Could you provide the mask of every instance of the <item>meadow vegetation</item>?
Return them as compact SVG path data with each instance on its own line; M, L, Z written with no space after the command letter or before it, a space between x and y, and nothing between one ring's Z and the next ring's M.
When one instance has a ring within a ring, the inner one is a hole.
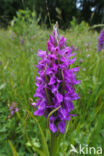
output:
M34 113L34 108L31 104L33 99L34 103L36 98L32 98L36 88L35 83L35 79L37 75L37 70L35 66L37 64L39 57L38 59L37 53L38 49L46 50L46 42L52 32L52 29L48 29L44 26L38 26L36 21L31 20L35 17L33 13L31 18L26 15L22 18L20 12L17 19L16 16L11 25L7 30L0 29L0 156L12 156L12 151L8 140L10 140L17 152L19 156L32 156L35 152L31 142L37 147L41 147L41 140L39 131L37 126L34 120L29 116L27 116L27 109ZM70 156L70 144L74 144L76 148L81 144L82 146L86 145L96 147L104 147L104 50L98 52L98 32L90 28L87 23L83 22L77 26L74 19L71 23L70 29L64 30L59 30L60 35L62 35L67 38L67 46L74 46L77 50L77 59L74 66L80 66L80 71L77 73L77 78L82 81L80 85L76 86L76 91L80 94L80 99L74 102L75 109L72 113L78 114L76 117L72 117L67 128L67 133L64 137L64 141L60 143L60 156ZM15 113L12 117L8 117L10 113L9 107L14 101L19 109L19 112ZM47 130L46 125L46 121L44 117L37 117L37 118L45 134ZM46 136L48 141L48 136Z

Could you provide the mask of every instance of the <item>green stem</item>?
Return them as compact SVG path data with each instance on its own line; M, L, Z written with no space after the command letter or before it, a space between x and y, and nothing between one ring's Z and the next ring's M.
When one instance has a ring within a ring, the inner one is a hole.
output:
M50 156L56 156L60 153L57 152L59 152L60 140L61 139L60 135L57 134L59 133L51 133L51 146L50 153L51 151Z
M57 146L56 144L57 140L56 142L56 138L55 134L51 133L51 151L50 156L56 156L57 152L56 147L57 149L56 145Z

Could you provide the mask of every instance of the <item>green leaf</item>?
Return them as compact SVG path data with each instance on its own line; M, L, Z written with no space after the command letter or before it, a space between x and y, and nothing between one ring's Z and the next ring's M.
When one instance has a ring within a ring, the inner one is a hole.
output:
M43 132L41 127L38 121L34 116L28 109L27 111L32 118L33 118L37 125L39 129L41 136L42 142L42 147L43 145L42 149L43 149L44 156L49 156L49 152L48 147L46 140L46 139ZM43 156L43 154L41 155L42 156Z
M4 87L5 89L6 83L4 83L0 85L0 89L1 91Z
M49 119L51 115L52 115L61 108L61 105L51 111L48 116L48 119L47 120L49 124Z
M29 140L26 144L26 146L27 146L31 147L32 145L33 144L36 148L40 148L40 145L39 140L38 140L35 138L34 137L30 143ZM32 141L32 144L31 143Z
M13 154L13 156L18 156L17 152L16 152L15 148L10 140L8 140L10 146Z
M31 146L29 147L33 147L31 148L41 156L44 156L43 150L42 152L39 148L40 146L40 144L37 148L37 144L34 144L34 141L30 139L26 131L26 120L28 119L25 119L24 126L24 130L26 137L28 141L29 142L25 145L28 147ZM27 117L26 116L26 118L27 118Z

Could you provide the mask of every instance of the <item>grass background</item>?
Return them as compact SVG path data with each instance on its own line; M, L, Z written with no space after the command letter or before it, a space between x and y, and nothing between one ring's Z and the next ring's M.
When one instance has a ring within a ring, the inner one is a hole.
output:
M30 118L26 118L27 116L26 109L29 109L32 113L34 110L31 105L31 97L34 102L33 95L35 92L35 78L37 75L37 70L35 66L38 61L37 53L38 49L46 50L46 43L52 30L47 30L44 26L40 27L35 23L28 23L28 24L21 20L22 21L16 19L17 23L6 30L1 29L0 32L0 156L11 156L12 152L7 140L11 140L19 156L32 156L34 152L26 136L25 129L33 142L33 143L40 147L40 135L37 127L34 121ZM78 49L77 52L77 60L73 66L80 66L80 70L77 75L77 78L81 80L81 84L75 87L80 96L80 100L74 102L75 110L72 112L78 115L72 118L69 124L68 132L63 141L60 145L60 156L73 156L77 154L70 154L70 144L72 144L78 149L80 144L84 147L87 143L89 147L102 147L104 151L104 50L98 52L97 48L98 40L98 33L90 28L87 24L83 22L79 25L77 25L73 22L72 22L70 30L68 29L65 31L60 30L59 33L67 38L67 46L74 46ZM12 102L16 102L18 104L20 119L17 113L12 118L8 119L8 116L10 113L9 109L8 109ZM46 131L46 122L44 117L37 117L44 131ZM24 124L27 119L26 125Z

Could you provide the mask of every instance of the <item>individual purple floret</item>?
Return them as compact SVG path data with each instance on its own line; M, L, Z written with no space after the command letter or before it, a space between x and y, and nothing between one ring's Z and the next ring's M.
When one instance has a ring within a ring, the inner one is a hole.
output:
M103 29L100 33L98 41L98 51L102 51L100 50L104 49L104 31Z
M73 100L77 100L79 98L75 91L74 85L78 84L81 82L78 80L76 80L76 72L80 71L79 70L79 67L71 68L71 65L75 62L76 58L72 58L77 53L72 53L73 49L73 48L68 47L66 44L66 38L62 37L59 37L57 29L57 26L55 26L53 31L53 35L50 35L49 39L47 43L47 51L38 50L38 56L41 58L37 66L38 68L38 72L39 76L36 79L36 85L37 87L36 92L33 97L38 97L38 99L34 107L38 109L34 112L34 115L40 116L44 115L47 118L49 118L49 126L50 130L54 133L58 131L64 134L65 130L66 121L69 120L71 116L75 116L74 115L69 113L74 109ZM51 116L50 114L51 111Z

